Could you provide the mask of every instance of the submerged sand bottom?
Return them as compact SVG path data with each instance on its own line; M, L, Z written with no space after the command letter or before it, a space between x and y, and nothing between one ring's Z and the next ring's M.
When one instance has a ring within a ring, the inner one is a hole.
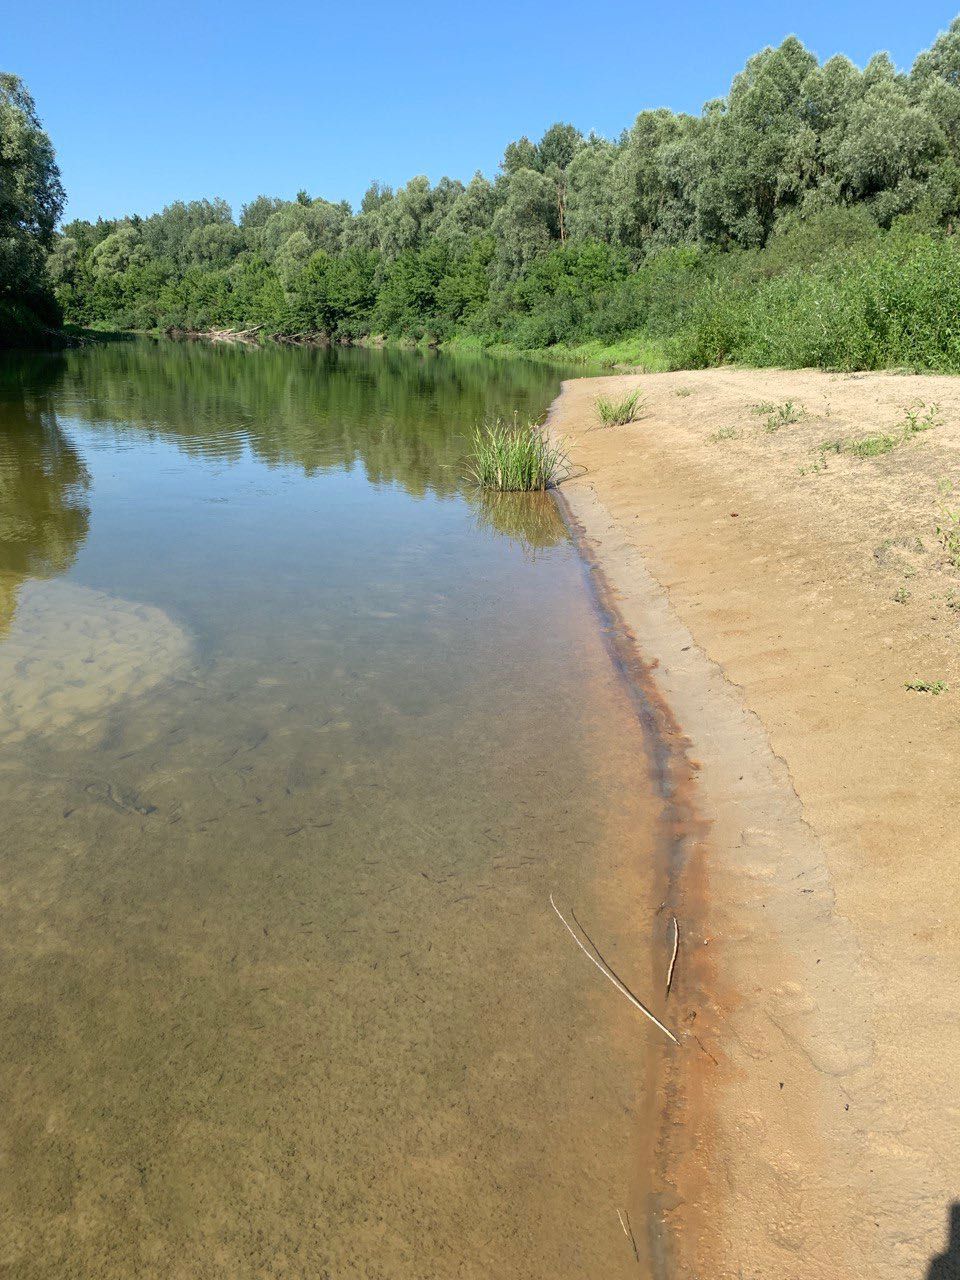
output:
M33 736L70 735L79 739L102 733L113 708L158 686L191 658L191 643L187 633L161 609L120 599L103 592L66 582L32 582L11 592L6 611L9 627L0 644L0 745L18 744Z
M645 1249L644 1113L651 1032L572 946L549 907L548 894L574 910L618 968L642 991L663 971L658 871L661 802L650 783L643 733L606 652L585 591L541 652L542 677L497 660L503 711L492 713L486 679L461 687L455 699L430 699L426 691L452 674L439 668L398 682L360 653L326 677L313 619L275 634L248 626L237 639L204 651L163 613L60 583L28 591L4 651L9 675L0 776L5 827L0 954L0 1133L0 1269L17 1278L242 1277L637 1276L639 1266L616 1213L622 1211ZM364 625L385 635L404 611L393 596ZM572 558L565 588L582 592Z

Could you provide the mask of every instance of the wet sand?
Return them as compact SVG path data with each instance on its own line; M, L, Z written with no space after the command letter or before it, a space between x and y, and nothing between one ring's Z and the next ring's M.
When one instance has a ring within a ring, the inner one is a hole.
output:
M944 378L715 370L567 382L550 418L582 474L564 484L561 493L598 561L654 683L687 739L677 780L699 821L675 879L671 903L684 927L678 978L687 1049L661 1084L657 1208L674 1276L921 1279L944 1246L949 1206L960 1197L960 1019L960 891L956 764L960 742L960 575L946 538L960 485L960 381ZM636 424L602 430L593 407L597 393L642 387L648 409ZM858 456L850 444L877 433L896 439L881 456ZM935 427L909 435L908 410L923 418L934 403ZM804 410L798 421L771 424L776 406L790 402ZM947 684L939 696L904 686Z

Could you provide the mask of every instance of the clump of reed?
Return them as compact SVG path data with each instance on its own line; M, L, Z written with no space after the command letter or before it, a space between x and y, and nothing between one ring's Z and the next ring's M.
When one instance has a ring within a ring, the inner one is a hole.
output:
M468 475L480 488L502 492L526 492L543 491L557 483L566 471L569 462L563 444L549 439L542 427L534 423L521 424L517 418L509 422L499 419L476 429Z
M606 427L629 424L640 418L645 410L645 401L642 391L638 388L619 397L599 395L594 403L601 424Z

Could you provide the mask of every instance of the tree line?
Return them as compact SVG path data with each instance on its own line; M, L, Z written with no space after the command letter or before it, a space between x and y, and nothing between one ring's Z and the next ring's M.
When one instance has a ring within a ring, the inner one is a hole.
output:
M536 142L524 137L508 145L493 179L478 173L468 182L417 177L396 190L373 182L358 208L301 192L294 201L260 195L234 216L224 200L178 201L153 216L69 223L53 237L48 217L59 212L56 183L34 232L46 255L45 284L69 322L138 329L241 327L281 335L322 334L335 341L377 334L433 341L506 342L522 348L607 343L640 333L663 341L664 359L707 362L728 358L763 358L753 311L776 332L803 312L795 298L836 304L838 291L860 290L852 326L867 324L884 283L918 254L953 289L953 231L960 208L960 22L959 18L903 73L882 53L861 69L841 55L822 63L794 37L751 57L724 97L706 104L699 116L649 109L614 141L556 123ZM892 349L890 328L860 336L857 353L833 350L843 334L805 336L804 356L814 338L820 359L879 361ZM782 333L778 359L800 359ZM955 357L940 350L933 363L946 368Z

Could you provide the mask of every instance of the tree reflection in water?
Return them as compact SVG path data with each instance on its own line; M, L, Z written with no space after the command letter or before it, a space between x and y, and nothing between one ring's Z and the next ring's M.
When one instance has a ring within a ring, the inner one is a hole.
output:
M89 476L80 455L61 429L52 405L51 388L63 372L63 361L56 357L18 358L0 364L0 635L9 627L14 615L20 588L27 579L51 577L68 571L87 533L89 520Z

